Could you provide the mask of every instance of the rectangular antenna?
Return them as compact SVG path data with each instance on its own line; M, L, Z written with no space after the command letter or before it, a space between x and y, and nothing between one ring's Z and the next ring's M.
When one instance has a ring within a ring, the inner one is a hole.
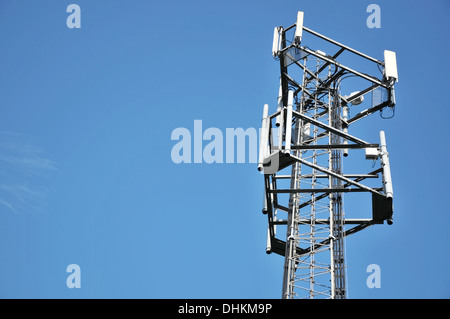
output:
M268 104L264 104L263 111L262 125L261 129L260 142L259 157L258 166L258 170L262 172L263 168L264 159L266 155L268 145L269 129L270 124L269 122L268 111L269 107Z
M393 198L393 190L391 174L389 159L389 158L386 145L386 140L384 131L380 131L380 146L381 160L383 171L383 179L385 195L387 197Z
M384 52L385 73L386 80L391 78L395 79L396 82L398 82L398 75L397 68L396 53L392 51L386 50Z
M292 126L293 108L293 91L289 89L288 96L288 102L286 115L285 130L285 149L286 155L290 155L291 145Z
M299 11L297 15L296 29L295 34L294 41L296 44L300 44L301 43L303 27L304 13L305 12Z
M279 47L279 27L275 27L274 30L273 40L272 53L273 57L276 57L278 55Z

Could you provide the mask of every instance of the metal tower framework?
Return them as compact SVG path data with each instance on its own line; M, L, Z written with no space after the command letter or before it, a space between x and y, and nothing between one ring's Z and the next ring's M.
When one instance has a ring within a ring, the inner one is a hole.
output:
M356 122L386 108L393 110L395 105L394 84L398 79L395 52L385 50L382 62L303 26L303 12L298 12L296 23L286 28L275 27L272 54L280 63L280 86L276 112L270 115L268 104L264 105L260 143L258 169L264 173L264 203L263 211L268 217L267 253L275 253L285 257L282 293L282 298L346 298L345 237L375 224L392 223L393 205L393 192L389 162L384 132L380 132L380 143L370 143L348 133L350 126ZM343 193L365 192L372 194L372 218L344 218ZM361 174L345 174L343 168L343 158L356 149L365 150L365 159L380 160L380 168ZM345 51L352 61L354 57L362 58L363 63L375 65L379 77L354 70L338 60ZM337 51L331 56L302 44L302 37L305 32L332 45ZM341 95L341 81L351 76L358 79L357 83L363 87L347 96ZM349 118L349 108L362 103L368 93L372 93L372 103L370 107ZM378 186L369 186L365 183L376 179Z

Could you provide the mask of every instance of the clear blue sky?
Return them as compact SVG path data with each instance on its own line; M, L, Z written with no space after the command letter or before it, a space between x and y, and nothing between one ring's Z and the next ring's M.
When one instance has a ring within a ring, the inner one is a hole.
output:
M261 214L262 179L254 164L174 164L171 159L171 132L178 127L193 129L194 119L202 119L204 128L259 127L263 103L276 104L279 66L271 56L273 27L294 24L297 10L305 11L305 26L382 60L384 49L397 51L399 82L396 86L397 107L394 119L382 120L376 115L367 121L367 129L353 134L376 142L379 129L386 131L394 181L395 203L395 222L393 226L379 225L347 238L348 294L349 298L450 298L450 277L448 185L448 140L449 136L448 71L450 2L446 1L284 1L137 1L73 0L24 1L0 0L0 298L280 298L283 257L265 254L266 217ZM366 266L376 263L381 267L381 289L369 289L366 285ZM67 289L66 266L77 263L81 268L81 289ZM66 8L71 2L81 6L81 29L68 29ZM366 8L372 2L381 6L381 29L368 29Z

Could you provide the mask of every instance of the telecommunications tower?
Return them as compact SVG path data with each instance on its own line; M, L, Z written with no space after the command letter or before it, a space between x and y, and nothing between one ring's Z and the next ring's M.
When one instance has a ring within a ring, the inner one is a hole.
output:
M282 291L282 298L346 298L345 237L375 224L392 224L393 206L393 190L385 135L382 130L379 134L379 143L368 142L352 134L352 129L372 114L379 113L382 117L393 116L395 104L394 83L398 81L396 55L393 51L384 50L384 62L376 59L329 38L303 25L304 12L297 12L297 22L288 27L276 27L274 31L272 54L280 63L280 81L276 112L270 115L268 104L264 105L260 141L258 170L264 173L264 194L263 213L268 215L267 253L275 253L285 257ZM344 212L344 193L348 204L352 204L353 196L360 196L357 209ZM367 201L368 209L364 209L364 194L370 197ZM359 125L359 131L367 132L367 127ZM356 64L358 69L352 68L348 64ZM369 210L368 216L362 215Z

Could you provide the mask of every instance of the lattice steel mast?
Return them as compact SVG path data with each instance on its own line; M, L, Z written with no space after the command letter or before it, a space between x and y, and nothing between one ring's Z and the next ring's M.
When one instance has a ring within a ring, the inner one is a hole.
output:
M258 170L263 171L265 187L263 212L268 215L267 253L274 252L285 257L282 298L305 297L346 298L346 289L344 237L374 224L380 224L387 220L388 224L392 224L393 205L393 192L384 132L380 132L380 144L369 143L348 133L350 125L371 114L386 109L393 111L395 106L394 83L398 80L395 52L385 50L383 62L366 55L303 26L303 12L298 12L296 23L285 29L281 27L275 28L272 54L280 63L280 83L277 110L270 116L268 104L264 106L260 144ZM372 218L345 218L343 206L343 193L367 192L372 194ZM347 157L350 150L365 149L366 159L380 160L381 167L367 174L344 174L343 169L343 156ZM382 74L378 77L349 68L337 60L344 54L362 58L368 63L375 66ZM331 55L302 45L303 31L337 48L336 54ZM347 96L341 95L341 82L350 76L358 79L357 85L363 88ZM349 107L361 104L368 93L372 93L372 106L349 118ZM361 184L366 179L378 179L382 174L382 185L377 187ZM277 227L285 227L285 238L277 237ZM287 35L291 32L293 40L288 46Z

